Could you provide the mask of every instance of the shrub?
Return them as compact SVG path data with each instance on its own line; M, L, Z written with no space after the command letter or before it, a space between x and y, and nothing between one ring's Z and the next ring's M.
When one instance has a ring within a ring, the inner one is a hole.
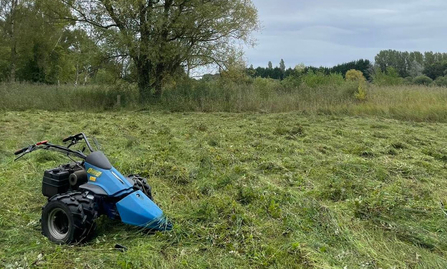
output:
M355 98L359 101L365 101L367 96L366 92L365 87L364 85L360 84L358 88L358 91L354 94Z
M447 87L447 76L441 76L443 77L439 77L435 80L435 84L438 86L443 87Z
M429 85L433 82L433 80L427 76L423 75L419 76L418 76L414 78L413 83L417 85L424 85L428 86Z
M111 85L115 84L116 80L117 80L115 74L114 74L103 69L99 69L97 73L93 79L96 84L105 85Z
M354 69L350 69L346 74L346 81L356 82L358 85L357 89L354 93L354 97L359 101L365 101L366 99L366 89L365 91L366 85L366 80L362 72Z
M413 83L413 77L409 76L409 77L404 78L403 83L405 85L412 85Z
M318 72L316 73L312 71L310 71L305 75L303 77L303 83L312 88L316 88L320 86L327 85L335 85L339 86L343 84L344 83L344 79L342 75L340 74L336 74L332 73L328 75L323 74L325 73Z
M341 87L338 87L338 96L346 100L351 100L356 96L354 95L358 92L359 84L359 83L354 82L350 81L346 81Z
M282 90L281 84L279 80L277 80L269 78L265 78L257 77L258 78L254 79L253 86L259 93L260 97L264 99L267 99L276 93Z
M365 77L364 77L362 72L354 69L350 69L352 70L347 71L346 76L345 76L347 81L356 81L360 83L364 82L366 81Z
M400 85L403 83L403 79L399 76L398 72L392 67L388 67L385 72L384 72L378 68L377 67L374 71L373 78L373 83L380 86L395 86Z
M285 91L290 92L291 92L296 89L297 89L301 86L302 82L302 78L299 76L288 76L283 80L281 82L282 86L283 86Z

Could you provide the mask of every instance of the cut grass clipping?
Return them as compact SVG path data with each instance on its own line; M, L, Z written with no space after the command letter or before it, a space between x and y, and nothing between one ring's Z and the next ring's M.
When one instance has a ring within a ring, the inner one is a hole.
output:
M0 194L0 267L89 268L447 268L447 218L444 206L446 202L447 125L440 123L415 123L364 117L304 116L295 113L269 114L132 113L38 112L5 112L0 117ZM124 224L104 218L99 219L97 236L84 246L61 246L53 244L41 235L39 219L45 200L40 191L43 171L68 161L56 153L43 151L28 155L19 162L13 162L13 152L18 148L45 139L59 143L63 137L82 131L96 137L113 164L124 174L136 173L150 178L155 200L175 224L172 232L147 234ZM115 251L115 243L128 247L126 252Z

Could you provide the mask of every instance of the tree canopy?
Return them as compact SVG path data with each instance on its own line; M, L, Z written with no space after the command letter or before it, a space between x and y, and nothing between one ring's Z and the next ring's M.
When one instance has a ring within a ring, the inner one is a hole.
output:
M72 16L63 18L88 25L101 41L111 47L118 57L127 57L131 60L136 71L140 93L144 99L150 98L152 94L158 98L161 94L163 78L181 70L212 64L223 66L235 50L235 40L250 43L250 33L257 28L257 11L251 1L247 0L143 0L131 0L127 1L109 0L99 0L86 2L81 0L61 0L72 12Z
M92 80L110 83L117 79L127 79L138 82L141 95L144 99L160 96L164 78L175 75L188 73L191 69L212 64L226 69L230 58L240 55L239 43L252 44L251 32L258 28L257 10L250 0L133 0L126 1L112 0L0 0L0 81L28 81L44 83L62 83L70 81L79 84Z

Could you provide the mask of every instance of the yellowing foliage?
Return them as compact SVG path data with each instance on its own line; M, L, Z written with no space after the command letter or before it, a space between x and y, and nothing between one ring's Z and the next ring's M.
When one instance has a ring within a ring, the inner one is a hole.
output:
M366 81L365 77L364 77L362 72L354 69L352 69L347 72L345 77L347 81L351 81L366 82Z
M365 89L366 87L366 80L362 72L354 69L352 69L347 72L345 77L347 81L358 82L359 86L358 85L358 89L354 94L355 98L359 101L365 101L367 97L367 94Z
M367 96L367 95L366 91L362 85L361 83L358 88L358 91L354 93L355 98L359 101L365 101Z

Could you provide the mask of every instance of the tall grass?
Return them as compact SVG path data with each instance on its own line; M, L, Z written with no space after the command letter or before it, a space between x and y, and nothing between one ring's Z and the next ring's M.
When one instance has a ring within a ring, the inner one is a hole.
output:
M368 85L366 101L359 101L354 97L359 86L354 82L345 82L342 78L335 75L324 78L314 75L298 79L289 79L281 82L276 80L259 78L235 82L228 79L219 79L207 81L183 81L167 86L160 101L147 104L138 103L138 91L135 85L124 84L108 86L84 86L80 87L19 84L0 84L0 110L19 110L40 109L52 111L98 111L124 109L166 110L176 112L196 111L201 112L283 112L298 111L306 114L371 115L417 121L430 121L447 122L447 88L442 87L412 86L384 86ZM120 105L117 104L117 95L120 95Z
M0 84L0 110L26 110L39 109L51 111L74 111L78 110L95 111L112 110L117 108L117 96L120 95L120 103L122 107L134 108L138 103L138 91L134 87L125 84L119 85L104 86L94 85L82 86L64 85L60 86L40 84Z
M264 112L315 111L321 108L328 109L337 105L347 105L353 102L352 98L356 89L356 85L349 83L328 83L311 78L309 79L309 83L298 81L294 83L290 82L284 83L271 79L257 78L247 83L232 82L231 80L224 80L193 82L186 82L166 89L162 102L166 106L178 111L201 111L206 112L217 111L240 112L255 111Z

